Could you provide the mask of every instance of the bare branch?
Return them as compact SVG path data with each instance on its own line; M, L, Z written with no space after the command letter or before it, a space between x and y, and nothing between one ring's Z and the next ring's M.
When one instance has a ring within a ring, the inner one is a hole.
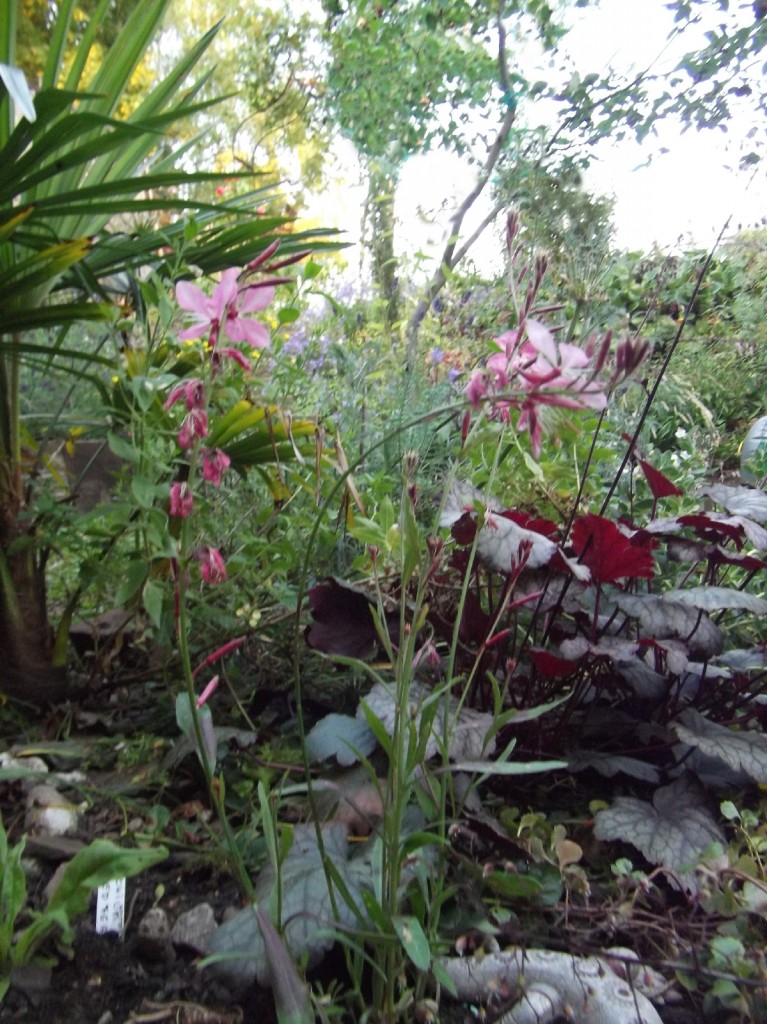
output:
M507 106L507 110L493 142L489 149L483 166L474 186L459 205L451 218L448 238L441 255L439 266L425 288L406 325L406 361L408 367L413 367L416 357L417 339L420 326L434 299L444 286L448 274L467 253L489 224L493 222L504 208L504 204L497 204L467 240L457 249L463 222L468 212L485 189L499 160L516 118L516 104L510 85L506 60L506 32L500 10L497 21L499 44L499 77Z

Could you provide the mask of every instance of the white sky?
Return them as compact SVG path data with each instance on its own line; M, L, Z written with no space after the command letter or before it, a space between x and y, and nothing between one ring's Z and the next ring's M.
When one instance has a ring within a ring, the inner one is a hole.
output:
M592 192L615 195L616 244L621 248L648 250L655 242L664 248L712 245L730 215L730 230L757 225L767 213L767 176L764 169L738 173L739 147L750 124L735 121L726 135L718 129L681 134L677 125L666 124L641 147L630 139L618 144L611 140L599 147L585 183ZM562 47L573 56L582 74L601 71L609 63L620 68L641 68L660 58L660 66L672 67L681 54L700 43L702 31L691 30L671 48L664 50L672 22L663 0L602 0L601 8L574 11L573 26ZM436 257L452 206L473 184L473 171L456 158L441 154L429 154L408 160L396 201L400 228L397 247L407 254L420 250ZM354 169L344 189L321 202L322 215L349 233L350 240L356 240L364 190L353 188ZM482 270L497 265L499 244L489 231L473 255ZM751 2L733 0L752 18ZM352 250L348 258L352 264L357 259Z

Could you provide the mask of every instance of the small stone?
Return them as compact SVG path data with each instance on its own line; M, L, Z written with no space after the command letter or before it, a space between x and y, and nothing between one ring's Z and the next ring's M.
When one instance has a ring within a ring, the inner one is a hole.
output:
M26 802L25 830L39 835L66 835L77 831L79 815L86 805L75 806L63 797L56 788L47 784L38 784L31 789L27 795Z
M172 957L172 950L170 938L170 925L166 911L158 907L152 907L142 918L138 925L135 946L138 955L147 959L167 961Z
M209 941L216 928L216 923L213 908L207 903L201 903L190 910L180 915L171 932L171 940L175 949L180 950L191 951L197 955L202 955L206 953Z

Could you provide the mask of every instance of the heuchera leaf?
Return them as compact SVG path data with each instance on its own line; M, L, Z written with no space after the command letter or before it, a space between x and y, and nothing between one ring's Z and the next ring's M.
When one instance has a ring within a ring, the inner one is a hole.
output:
M466 596L459 629L459 636L462 642L478 645L485 641L491 628L493 619L482 607L480 600L473 591L469 591Z
M516 509L506 509L501 514L506 518L511 520L523 528L543 535L550 538L558 532L558 525L551 520L535 517Z
M713 566L725 564L732 565L737 565L749 572L755 572L767 568L767 561L760 559L755 556L746 554L738 554L730 553L717 545L708 553L708 558Z
M571 541L579 560L590 569L593 580L598 583L614 583L623 578L652 578L655 570L653 559L648 541L640 539L639 543L634 543L620 531L615 524L601 516L590 514L576 520L573 526ZM652 547L657 542L651 541Z
M380 645L373 616L373 604L365 594L349 585L330 578L309 590L308 597L314 621L305 632L305 639L309 647L327 654L336 654L356 658L364 658L373 655ZM399 616L395 613L386 614L386 623L393 642L397 642Z
M438 712L430 724L430 730L424 749L424 759L428 760L437 755L446 746L451 760L466 758L473 760L492 754L495 746L494 739L487 743L487 735L493 724L493 715L461 706L450 696L442 696ZM395 690L377 682L363 699L357 711L357 717L365 721L365 709L374 715L389 736L394 736L396 718L401 711L397 704ZM413 683L409 690L408 713L417 730L421 732L423 716L432 694L420 684ZM447 716L448 737L445 744L445 720Z
M574 671L577 667L577 663L554 655L547 651L542 649L531 648L529 652L537 670L545 677L554 677L567 675Z
M465 512L451 525L451 534L458 544L465 546L469 546L473 543L477 528L473 515L469 512Z
M354 764L358 759L357 751L364 756L370 755L376 746L375 738L365 722L350 716L336 713L332 713L319 720L306 737L306 753L310 762L316 762L335 757L340 765L347 766Z
M668 595L638 594L618 594L615 599L617 605L626 614L639 619L643 639L652 638L656 640L682 640L689 656L704 660L721 653L724 647L724 639L721 631L706 613L678 600L672 600Z
M737 609L747 611L763 616L767 615L767 601L757 595L731 588L708 586L700 586L668 591L664 596L665 600L677 602L710 612L726 609Z
M724 507L730 514L749 518L759 523L767 523L767 494L760 490L742 486L734 487L721 484L713 484L701 489L700 493L709 497L718 504Z
M597 812L594 833L597 839L627 842L639 849L650 862L672 869L688 891L697 892L698 884L692 869L705 849L715 842L725 846L725 836L707 809L705 795L694 778L684 775L670 784L657 790L651 803L631 797L617 797L609 809ZM673 876L669 881L675 885Z
M669 480L663 473L655 469L650 463L645 460L640 459L639 464L643 472L654 497L657 500L665 497L674 496L683 496L683 491Z
M680 525L692 527L697 535L710 542L715 543L728 539L732 540L739 550L743 547L742 530L738 527L723 521L701 513L684 515L677 518Z
M767 784L767 739L761 732L747 731L738 732L707 720L693 708L686 708L672 725L681 741L697 748L704 754L718 759L737 771L742 771L759 784Z
M362 912L362 898L359 884L349 873L347 831L344 826L330 825L323 830L324 856L333 873L340 877L351 900L350 906L336 889L335 908L328 886L328 879L313 825L297 825L294 830L293 845L281 865L281 905L283 933L289 952L296 958L307 956L310 967L317 964L333 944L332 929L336 923L348 929L359 923L358 914ZM209 944L209 952L241 955L209 964L214 973L236 990L242 990L257 980L262 986L272 983L263 934L253 907L249 905L217 929ZM261 873L257 885L257 895L263 906L269 906L273 892L279 884L270 865Z

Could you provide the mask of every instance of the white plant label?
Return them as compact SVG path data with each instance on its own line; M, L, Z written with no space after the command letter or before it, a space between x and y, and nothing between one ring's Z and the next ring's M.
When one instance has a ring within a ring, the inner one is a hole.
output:
M96 933L101 934L113 932L122 935L124 923L126 879L122 878L110 881L99 887L97 891Z

